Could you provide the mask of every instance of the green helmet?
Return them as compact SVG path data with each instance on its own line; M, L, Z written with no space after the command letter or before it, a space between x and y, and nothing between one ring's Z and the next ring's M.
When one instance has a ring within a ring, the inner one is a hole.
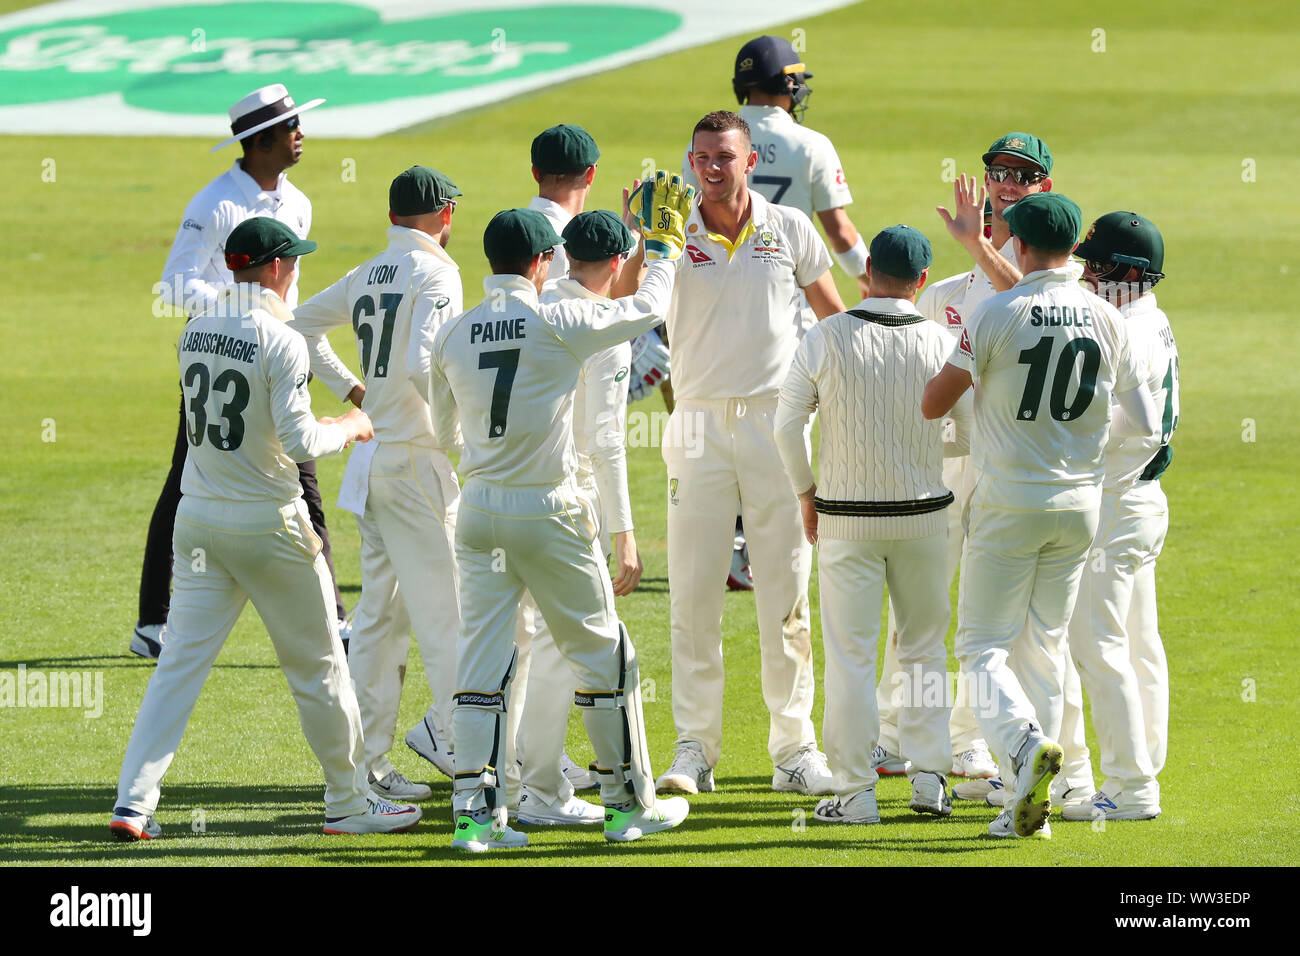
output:
M1164 277L1163 268L1164 246L1163 237L1154 223L1137 213L1126 211L1116 211L1103 216L1094 222L1074 252L1076 256L1093 264L1093 269L1102 279L1120 280L1127 274L1130 267L1137 267L1140 281L1152 285Z

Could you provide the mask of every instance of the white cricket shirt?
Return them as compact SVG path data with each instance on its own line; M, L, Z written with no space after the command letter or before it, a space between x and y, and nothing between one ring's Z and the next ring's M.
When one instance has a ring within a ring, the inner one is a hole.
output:
M537 195L531 199L527 208L541 212L546 217L557 235L561 234L573 217L564 207L553 201ZM549 267L547 280L543 287L550 287L555 281L568 277L568 259L564 249L564 244L554 246L554 255Z
M312 222L312 207L307 197L281 173L276 189L267 192L245 172L237 159L232 167L195 195L186 208L162 274L166 300L175 308L193 317L209 310L215 305L219 291L233 282L233 275L225 266L224 245L231 231L244 220L260 215L270 216L288 225L300 239L308 238ZM299 301L296 277L285 300L291 309Z
M1157 305L1154 293L1149 293L1119 307L1129 334L1132 351L1143 381L1161 418L1161 434L1147 438L1111 437L1106 448L1106 471L1103 486L1106 491L1124 492L1138 479L1161 446L1169 443L1178 421L1179 411L1178 353L1171 327L1166 315Z
M932 321L957 333L963 325L964 318L972 313L976 307L996 293L994 286L980 265L976 265L971 270L928 284L922 291L917 301L918 310ZM1010 238L998 252L1002 257L1015 266L1014 238Z
M330 367L334 354L325 334L344 324L352 325L366 391L362 407L372 419L376 441L405 442L434 447L432 424L426 394L430 351L434 335L443 324L463 310L462 286L458 267L434 237L415 229L391 225L387 232L389 244L384 252L359 266L296 308L291 325L305 336L311 353L313 372Z
M494 275L484 279L485 301L442 326L435 336L430 374L430 393L435 439L441 447L450 447L459 421L464 447L459 466L467 488L474 479L509 486L556 487L575 473L576 459L572 427L573 393L583 364L592 354L629 340L661 323L669 304L674 278L674 262L653 260L637 295L603 302L584 298L541 304L531 282L519 275Z
M853 201L836 150L827 136L795 123L790 113L781 107L746 105L739 109L739 114L750 126L752 145L758 156L756 166L749 179L750 188L759 192L770 202L793 207L811 218L814 213L847 206ZM698 189L699 184L687 158L683 162L683 180Z
M803 337L782 388L774 425L776 445L796 493L804 492L815 482L807 457L804 431L814 411L820 411L819 479L815 501L819 516L819 536L842 539L906 539L940 533L947 525L946 508L954 498L943 482L943 424L923 418L919 404L927 383L940 371L951 348L950 335L926 321L910 300L870 297L848 311L825 318Z
M622 342L594 354L582 364L573 400L573 435L579 471L590 470L598 491L604 529L612 534L633 530L633 523L627 476L625 439L628 378L631 362L631 344ZM570 300L587 300L608 303L609 299L595 295L576 280L565 278L543 292L539 302L544 305Z
M278 295L255 284L237 283L220 291L212 311L192 320L182 332L178 344L185 421L189 442L181 484L182 495L236 502L269 500L287 504L302 495L297 463L340 452L345 446L346 431L340 424L320 425L313 414L307 389L308 351L303 337L285 324L292 316Z
M793 208L772 204L750 188L751 213L734 244L706 229L697 202L687 222L685 253L678 259L677 281L666 323L672 352L669 364L676 399L777 398L802 331L800 316L802 288L816 281L832 265L829 253L808 217Z
M1110 420L1110 395L1136 388L1142 380L1130 348L1125 322L1114 307L1079 286L1082 267L1073 261L1061 267L1027 274L1011 289L988 298L969 315L948 362L969 372L975 384L974 427L970 445L972 462L990 482L981 504L1027 510L1085 510L1098 506Z

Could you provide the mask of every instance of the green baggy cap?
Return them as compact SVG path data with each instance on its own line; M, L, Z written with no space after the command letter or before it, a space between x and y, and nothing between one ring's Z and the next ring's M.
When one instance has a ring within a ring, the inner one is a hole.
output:
M263 265L275 259L298 256L315 251L318 247L314 241L300 239L289 226L269 216L259 216L248 219L236 226L227 238L224 248L226 266L233 272Z
M1020 156L1038 165L1043 172L1050 174L1053 163L1052 155L1046 144L1036 136L1023 132L1011 132L998 139L981 158L986 166L996 154L1006 154Z
M563 124L547 128L533 140L531 148L532 165L542 174L565 174L581 171L595 164L601 154L592 137L581 127Z
M1060 193L1051 192L1029 195L1005 210L1004 216L1012 234L1032 246L1049 251L1067 251L1075 247L1081 226L1081 210L1072 200Z
M489 223L484 234L484 251L489 261L510 262L528 259L566 241L556 233L547 218L536 210L518 208L498 212Z
M881 231L871 242L869 250L872 271L896 278L915 279L932 263L932 251L930 242L924 234L910 226L900 224Z
M440 210L448 201L464 194L445 174L435 169L419 165L411 167L400 174L391 182L389 193L389 208L396 216L416 216Z
M632 235L620 217L607 210L595 210L581 213L573 218L564 228L562 234L565 244L565 251L570 260L586 262L598 262L629 252L636 246Z

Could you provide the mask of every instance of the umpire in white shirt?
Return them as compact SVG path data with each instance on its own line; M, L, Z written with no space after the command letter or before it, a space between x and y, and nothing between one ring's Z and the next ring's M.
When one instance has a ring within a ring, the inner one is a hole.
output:
M871 759L880 729L875 687L877 645L886 583L899 617L898 657L907 681L900 710L900 740L913 780L912 810L939 815L952 813L944 777L951 764L947 705L941 690L946 686L945 638L950 616L946 561L948 508L954 497L942 482L943 439L941 422L924 420L919 403L926 383L942 368L952 343L946 332L924 318L913 304L932 262L930 242L918 230L898 224L873 238L867 268L869 296L855 308L826 318L803 337L782 387L774 425L777 446L800 503L806 536L819 550L822 627L826 654L824 740L835 795L819 802L813 815L824 822L879 823L874 790L877 774ZM815 483L804 435L812 414L821 409L820 486Z
M287 225L301 240L308 237L313 212L308 198L288 180L285 172L299 161L303 153L300 114L325 102L319 98L298 106L282 84L271 84L247 95L229 109L232 136L213 148L213 152L238 140L244 152L231 168L206 186L187 205L158 287L166 303L191 318L207 312L216 304L220 291L234 281L222 251L228 236L239 223L254 216L270 216ZM171 542L187 445L182 407L171 467L151 519L142 568L138 615L130 650L141 656L157 658L169 609L172 568ZM300 478L313 529L321 539L332 581L335 577L314 462L299 463ZM351 398L358 407L365 387L340 364L320 377L340 399ZM296 275L284 298L290 310L298 304ZM334 592L337 616L344 619L342 598L335 583Z

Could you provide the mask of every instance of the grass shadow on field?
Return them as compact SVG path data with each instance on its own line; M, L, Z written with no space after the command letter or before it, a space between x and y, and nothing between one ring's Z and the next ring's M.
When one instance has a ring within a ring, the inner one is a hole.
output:
M637 590L652 593L667 593L669 589L667 577L642 577L638 585Z
M41 657L19 660L0 661L0 669L16 668L20 663L30 669L61 670L89 669L96 670L111 668L151 668L155 666L155 661L139 657L133 654L115 654L111 655L88 655L57 657ZM279 665L273 662L265 664L245 663L224 663L219 660L213 666L213 670L234 669L278 669Z

